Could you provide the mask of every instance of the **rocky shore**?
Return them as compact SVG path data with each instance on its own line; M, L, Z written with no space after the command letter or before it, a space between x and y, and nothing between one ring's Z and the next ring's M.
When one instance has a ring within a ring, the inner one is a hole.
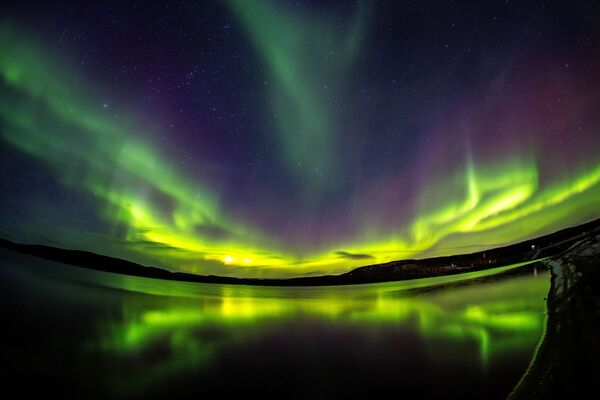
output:
M551 286L547 300L548 315L546 333L528 370L511 395L510 399L585 398L597 397L598 379L600 375L600 234L596 234L579 241L562 253L542 261L551 272Z

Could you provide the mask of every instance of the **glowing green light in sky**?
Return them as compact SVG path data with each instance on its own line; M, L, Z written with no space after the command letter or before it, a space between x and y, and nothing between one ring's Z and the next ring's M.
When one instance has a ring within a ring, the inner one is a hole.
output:
M308 16L310 23L282 7L264 2L254 3L241 0L229 0L229 4L245 29L269 71L270 79L264 83L271 98L273 116L284 151L282 157L287 166L311 193L332 189L342 177L342 171L339 164L340 144L336 127L337 117L334 107L336 97L342 95L347 76L360 48L365 28L365 9L358 9L349 27L341 34L338 26L318 15Z
M126 242L146 260L187 272L242 276L284 277L305 274L339 273L360 265L420 255L436 255L463 252L464 246L478 245L482 248L514 242L597 217L600 198L600 162L593 160L564 176L543 182L536 158L527 152L483 161L472 156L459 168L451 167L440 180L433 179L415 194L418 206L412 220L396 228L392 234L371 229L365 220L365 228L352 237L342 240L333 236L316 248L298 249L232 215L218 203L219 193L203 180L203 171L195 171L193 179L160 151L130 118L108 114L88 81L53 55L51 49L43 50L25 35L6 24L0 27L0 66L1 88L0 105L1 137L17 149L44 163L62 184L96 199L99 207L94 212L115 226L115 238ZM335 165L334 135L327 118L328 106L314 102L316 86L324 82L304 82L311 73L293 53L286 59L280 46L291 41L305 47L308 33L291 29L286 39L273 45L266 38L282 29L281 21L269 28L266 22L273 12L261 5L249 11L243 2L232 1L232 6L251 34L279 84L276 91L289 97L289 105L275 104L275 108L288 108L280 116L280 129L289 149L299 149L298 155L290 157L295 162L310 159L324 170L329 162ZM334 39L346 43L335 68L343 69L354 57L363 28L352 28L347 37ZM339 251L370 255L370 260L344 258ZM62 238L67 246L78 245L77 232ZM295 129L311 131L300 139ZM327 38L319 52L328 49ZM120 226L125 228L125 234L116 233ZM210 235L215 229L226 234ZM357 26L361 26L362 17L357 17ZM163 247L148 248L148 243ZM297 68L292 77L289 68Z

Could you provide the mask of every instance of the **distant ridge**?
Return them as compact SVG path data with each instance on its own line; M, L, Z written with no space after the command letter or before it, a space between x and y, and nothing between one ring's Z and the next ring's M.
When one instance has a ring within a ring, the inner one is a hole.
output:
M503 247L467 254L430 258L418 260L414 259L393 261L386 263L363 266L339 275L329 275L280 279L239 278L210 275L200 275L169 271L161 268L145 266L125 260L78 250L71 250L42 245L21 244L0 238L0 247L10 250L66 264L102 271L144 277L191 282L275 286L308 286L345 285L406 280L478 271L552 256L566 250L574 242L592 234L600 232L600 218L587 223L558 231L548 235Z

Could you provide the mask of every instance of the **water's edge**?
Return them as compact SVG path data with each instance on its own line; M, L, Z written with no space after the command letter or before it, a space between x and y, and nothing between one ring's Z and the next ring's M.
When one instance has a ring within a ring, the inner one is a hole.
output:
M509 399L554 398L571 397L578 394L592 393L597 389L596 380L600 371L600 345L598 339L600 328L600 300L598 296L600 292L600 235L595 235L578 242L561 254L541 262L549 268L551 275L551 284L547 299L547 316L544 334L528 369L510 395Z

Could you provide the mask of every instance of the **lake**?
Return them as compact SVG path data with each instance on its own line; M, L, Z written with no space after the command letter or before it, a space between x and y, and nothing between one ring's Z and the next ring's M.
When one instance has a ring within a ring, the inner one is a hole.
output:
M3 309L3 358L7 388L14 384L21 394L40 391L91 397L201 397L245 396L289 398L320 398L370 396L388 393L401 397L505 398L525 371L545 330L545 300L550 284L549 273L531 265L516 265L475 273L398 282L347 286L303 287L269 287L189 283L128 276L74 267L0 249L1 302Z

